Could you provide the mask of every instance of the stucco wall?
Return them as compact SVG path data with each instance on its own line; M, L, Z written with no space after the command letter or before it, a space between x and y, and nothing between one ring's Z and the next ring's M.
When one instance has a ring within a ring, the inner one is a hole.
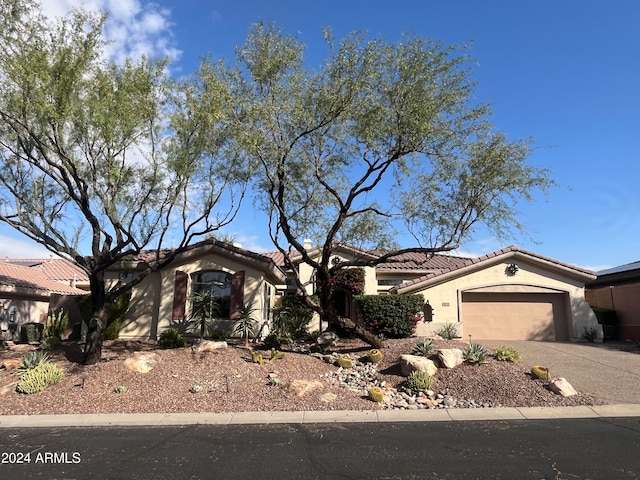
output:
M466 291L537 293L567 293L569 297L566 313L570 339L580 338L583 327L597 325L595 316L584 298L584 284L580 281L525 261L512 259L448 280L444 277L440 283L411 293L421 293L434 309L434 320L431 324L423 323L418 324L416 334L421 335L428 335L442 327L446 323L457 324L460 335L464 337L464 320L461 314L461 292ZM515 276L506 276L505 269L510 263L516 263L519 269Z
M218 270L233 274L239 271L245 271L244 298L244 303L255 309L254 316L260 323L265 319L268 312L263 308L263 294L265 281L263 273L257 269L232 259L212 255L189 259L173 265L149 276L133 289L129 308L120 333L120 338L155 338L165 329L170 327L172 319L176 270L182 271L190 275L201 271ZM115 272L110 278L118 278ZM234 325L228 325L232 331ZM189 307L187 302L187 312Z

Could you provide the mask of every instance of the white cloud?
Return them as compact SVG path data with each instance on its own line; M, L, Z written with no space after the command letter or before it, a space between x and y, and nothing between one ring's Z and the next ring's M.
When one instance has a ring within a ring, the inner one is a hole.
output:
M23 239L15 238L5 235L0 234L0 262L4 257L17 258L49 258L52 254L42 246L26 238Z
M73 8L82 8L91 12L105 11L109 16L104 30L104 38L111 43L107 46L106 51L108 58L120 63L128 56L136 58L144 54L151 57L168 57L173 60L179 58L181 52L174 44L171 29L170 10L154 3L142 0L42 0L43 11L50 19L68 14Z

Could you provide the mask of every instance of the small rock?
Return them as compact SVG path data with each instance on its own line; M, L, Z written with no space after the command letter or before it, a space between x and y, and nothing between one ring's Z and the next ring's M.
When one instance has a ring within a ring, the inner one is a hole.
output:
M567 397L577 395L576 391L573 387L564 377L559 377L554 379L549 383L548 387L551 391L564 397Z
M319 381L299 380L293 380L286 385L285 390L290 394L297 397L301 397L309 393L323 388L323 384Z
M204 340L192 346L192 350L197 353L212 352L216 350L229 347L226 341L218 341Z
M2 387L0 387L0 396L2 396L15 391L16 387L19 382L13 382L9 384Z
M317 343L324 348L329 348L327 347L334 346L338 342L339 338L334 332L323 332L317 339Z
M17 369L21 365L22 361L22 360L18 358L14 358L12 359L8 359L4 360L0 366L0 368L4 368L8 371L12 371Z

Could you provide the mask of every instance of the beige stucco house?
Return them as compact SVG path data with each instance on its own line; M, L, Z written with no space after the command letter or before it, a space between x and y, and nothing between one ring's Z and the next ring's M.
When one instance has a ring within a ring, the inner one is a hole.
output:
M71 322L76 321L79 317L75 304L71 299L73 296L87 294L88 278L85 272L70 261L59 258L38 259L18 258L5 258L0 260L0 333L4 339L18 340L21 325L28 322L45 323L49 311L64 308L69 312Z
M132 289L129 305L120 333L120 338L157 338L165 329L182 324L190 318L193 294L197 292L209 292L218 300L221 310L213 326L228 333L232 333L238 315L237 309L246 304L254 309L253 316L260 324L268 319L276 293L276 286L285 283L285 275L270 258L224 242L210 239L193 245L186 251L180 254L166 267L149 275ZM146 252L136 258L115 266L107 271L107 281L111 283L131 280L137 270L142 270L153 257L152 252Z
M597 321L584 296L584 283L595 280L596 273L516 247L510 247L476 258L439 255L428 256L423 253L409 253L374 267L365 267L365 294L420 294L433 310L432 321L418 323L416 334L422 336L429 335L448 323L455 324L462 338L506 340L576 340L581 338L584 327L597 326ZM333 262L373 258L377 254L342 245L335 247ZM356 318L355 303L350 298L341 299L336 307L342 315ZM309 292L313 292L313 273L307 265L300 264L299 273ZM281 265L282 254L270 253L271 258ZM320 254L307 243L307 249L311 256Z

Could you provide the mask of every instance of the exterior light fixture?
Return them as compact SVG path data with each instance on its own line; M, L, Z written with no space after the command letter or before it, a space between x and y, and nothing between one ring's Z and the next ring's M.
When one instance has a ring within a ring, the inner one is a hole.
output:
M508 264L505 270L506 275L509 276L515 276L519 269L517 265L515 264Z

